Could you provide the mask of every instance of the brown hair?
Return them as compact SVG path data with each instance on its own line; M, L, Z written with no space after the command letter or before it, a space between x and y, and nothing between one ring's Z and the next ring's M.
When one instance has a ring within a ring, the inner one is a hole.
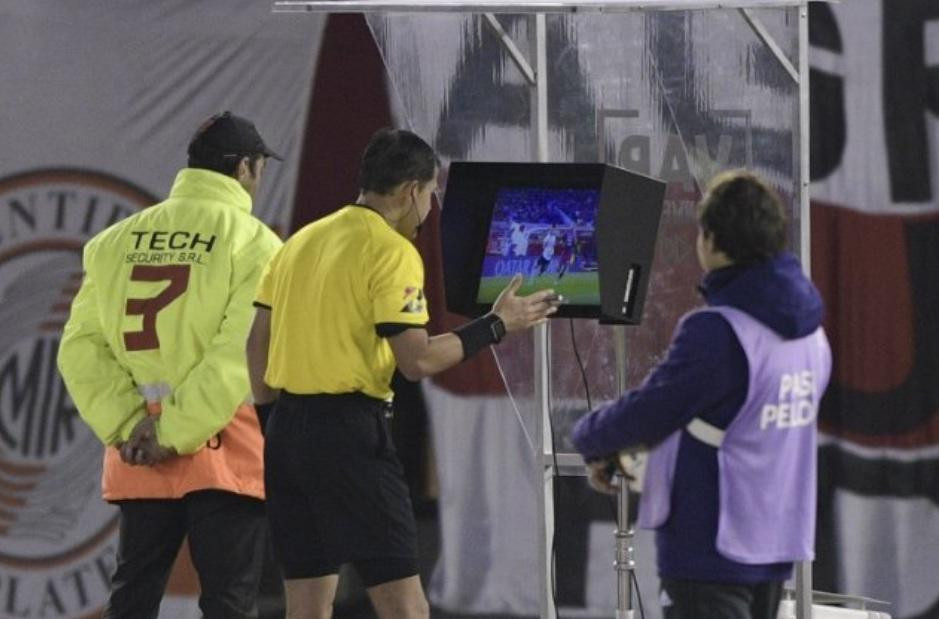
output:
M736 263L743 264L765 261L774 257L785 248L787 239L786 214L778 194L764 181L753 173L743 170L732 170L718 175L710 182L706 193L699 204L698 216L699 224L703 232L714 241L715 246Z

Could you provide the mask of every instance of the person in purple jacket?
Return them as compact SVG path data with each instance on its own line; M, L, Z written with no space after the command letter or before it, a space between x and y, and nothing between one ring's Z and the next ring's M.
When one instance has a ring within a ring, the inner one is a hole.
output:
M821 325L823 307L820 296L794 256L784 251L787 225L780 199L760 178L742 170L716 176L699 205L697 257L706 274L700 289L708 306L686 314L679 322L665 359L652 370L640 386L609 405L582 417L574 428L573 442L587 462L589 483L599 491L616 492L610 465L620 451L650 448L640 505L639 526L655 530L662 603L665 619L775 619L784 581L791 575L793 562L814 558L816 487L816 414L831 373L831 352Z

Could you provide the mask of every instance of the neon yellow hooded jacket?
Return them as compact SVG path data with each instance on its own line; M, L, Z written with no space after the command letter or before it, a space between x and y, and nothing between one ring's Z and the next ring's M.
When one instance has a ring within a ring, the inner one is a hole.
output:
M254 313L252 302L257 281L269 258L282 243L268 227L251 215L251 197L235 179L207 170L186 168L179 172L168 199L104 230L86 244L83 257L84 277L63 334L58 357L59 368L80 414L103 443L110 445L124 441L149 409L162 411L156 424L158 441L184 455L197 453L233 421L240 406L250 400L250 387L245 362L245 342Z

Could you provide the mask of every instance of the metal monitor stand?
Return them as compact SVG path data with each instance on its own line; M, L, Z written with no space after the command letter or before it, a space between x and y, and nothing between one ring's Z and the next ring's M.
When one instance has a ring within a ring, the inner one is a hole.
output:
M614 565L617 576L617 603L615 619L634 619L634 612L632 601L632 585L636 566L633 546L634 530L629 521L629 493L627 480L618 474L619 484L617 518L617 528L615 532L616 550Z
M617 508L617 527L615 533L616 552L614 566L617 578L617 596L616 619L633 619L632 590L633 582L637 582L635 578L635 556L633 544L635 532L629 520L629 494L628 481L623 475L618 475L619 486ZM616 366L617 395L621 396L627 391L628 379L627 374L626 331L624 326L614 326L614 350Z
M534 398L537 408L534 433L537 463L536 468L537 507L539 515L538 530L538 544L540 618L545 619L557 619L557 613L553 588L554 576L554 484L556 455L554 451L550 412L552 408L550 371L551 363L550 331L547 323L534 328ZM530 15L534 36L529 38L529 53L527 57L506 31L493 13L486 13L482 16L499 40L508 56L524 77L529 86L531 94L531 110L532 160L541 163L548 162L546 14L534 13ZM534 66L528 61L534 58Z

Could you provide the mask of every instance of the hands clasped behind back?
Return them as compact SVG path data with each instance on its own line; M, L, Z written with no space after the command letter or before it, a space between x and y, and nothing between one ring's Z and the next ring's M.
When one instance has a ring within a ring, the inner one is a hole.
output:
M563 299L551 289L540 290L525 296L516 295L523 282L523 276L517 273L499 295L492 307L492 311L502 319L507 333L523 330L546 322L549 316L555 313Z
M169 459L177 455L176 449L161 446L157 440L155 425L156 417L148 415L137 424L126 442L117 446L123 461L128 464L151 466Z

